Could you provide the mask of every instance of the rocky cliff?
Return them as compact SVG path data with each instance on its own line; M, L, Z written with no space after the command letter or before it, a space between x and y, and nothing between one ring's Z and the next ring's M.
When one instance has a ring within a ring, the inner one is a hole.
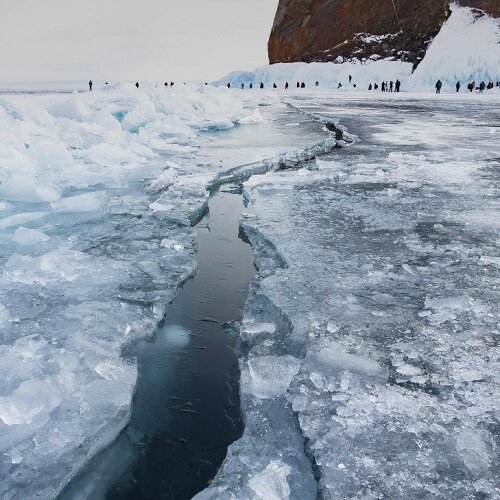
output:
M450 14L450 0L280 0L268 46L270 63L293 62L331 61L356 58L361 59L376 59L382 57L392 57L418 65L424 56L428 46ZM481 9L490 14L500 17L500 0L459 0L460 5Z

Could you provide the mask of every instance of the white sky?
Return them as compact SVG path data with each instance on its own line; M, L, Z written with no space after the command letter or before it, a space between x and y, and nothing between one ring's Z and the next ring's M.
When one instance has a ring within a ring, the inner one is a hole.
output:
M93 80L211 80L220 78L232 70L243 69L251 70L267 63L267 42L279 0L0 0L0 80L5 82Z

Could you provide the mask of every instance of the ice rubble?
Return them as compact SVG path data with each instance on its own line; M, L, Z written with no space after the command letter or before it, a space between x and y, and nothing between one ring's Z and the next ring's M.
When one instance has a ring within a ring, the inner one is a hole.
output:
M252 177L243 185L249 205L240 223L254 246L259 273L251 288L240 335L248 353L241 361L241 390L246 429L241 440L233 444L223 465L210 487L195 498L202 500L219 498L246 499L261 498L252 484L264 477L273 496L273 485L286 481L288 488L281 487L281 498L302 499L324 498L500 498L499 466L500 356L498 337L498 225L485 224L498 211L498 140L487 132L494 120L498 98L469 102L458 98L437 104L428 113L426 100L413 97L390 106L371 102L366 114L363 101L347 97L340 101L323 98L297 100L296 105L327 117L340 116L349 129L362 133L362 141L352 148L314 162L293 173L274 172ZM406 139L423 128L437 140L408 143ZM391 129L381 132L384 123L392 123Z
M226 92L206 88L156 89L117 85L102 91L83 94L0 97L0 477L0 497L7 499L51 498L78 467L116 435L127 420L137 376L135 361L122 358L121 346L139 337L151 334L180 283L196 270L196 241L191 226L206 210L207 192L204 185L215 173L214 166L204 165L204 171L195 164L201 130L229 129L241 123L258 123L259 113Z

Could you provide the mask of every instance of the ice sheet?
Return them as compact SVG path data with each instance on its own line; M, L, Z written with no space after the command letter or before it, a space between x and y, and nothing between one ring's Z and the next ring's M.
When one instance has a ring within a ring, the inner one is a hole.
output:
M249 474L258 485L266 466L261 457L272 434L252 430L285 418L289 405L303 440L294 455L308 457L323 498L496 498L500 495L498 446L500 398L498 325L499 235L498 229L500 149L497 138L499 98L491 96L449 97L436 100L414 95L402 96L393 101L350 96L329 98L319 95L294 99L294 104L313 114L336 119L359 137L357 144L307 164L304 172L275 172L253 177L243 185L248 207L240 223L255 248L259 273L250 293L241 332L249 353L242 363L243 407L247 424L246 435L234 445L213 484L201 497L259 498L259 491L241 489ZM289 444L275 440L275 452L283 464L293 468ZM290 498L315 498L304 482L290 483ZM273 374L274 359L285 360L290 355L296 361ZM276 388L279 395L273 407L264 398Z

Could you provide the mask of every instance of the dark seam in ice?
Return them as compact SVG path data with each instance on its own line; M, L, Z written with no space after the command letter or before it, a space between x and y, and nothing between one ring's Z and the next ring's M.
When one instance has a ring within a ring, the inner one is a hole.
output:
M357 136L348 132L346 128L338 122L333 121L323 116L305 110L296 105L293 104L287 99L283 102L291 109L301 114L305 115L314 120L324 124L325 128L329 131L335 133L338 143L338 147L353 144L359 140Z
M215 176L206 186L210 196L214 195L221 186L237 182L241 183L249 179L254 175L264 174L268 172L289 169L296 169L305 164L331 152L335 149L355 143L356 137L346 132L344 127L325 118L305 111L293 105L285 100L285 104L294 110L324 124L325 130L331 136L319 142L305 147L300 151L285 153L259 161L231 168ZM111 445L124 430L130 419L131 408L130 406L123 420L123 426L117 428L114 438L99 446L89 455L84 458L81 462L67 477L55 493L55 499L59 496L84 467L95 457ZM311 463L312 471L318 487L318 499L321 500L320 487L319 481L320 477L319 468L313 457L307 450L306 439L302 433L296 413L291 410L297 419L297 426L304 439L304 453ZM162 316L166 316L168 306L174 301L179 291L187 281L197 273L198 269L197 263L192 273L185 274L177 284L171 298L164 306ZM190 227L195 227L205 216L209 212L208 199L205 203L189 216ZM256 237L272 248L278 261L273 270L287 267L286 261L271 242L251 228ZM250 227L246 227L240 222L240 228L243 234L249 237ZM283 315L288 321L291 329L291 324L286 315L280 308L273 304ZM224 461L216 473L212 482L222 468ZM253 250L255 246L250 242Z

